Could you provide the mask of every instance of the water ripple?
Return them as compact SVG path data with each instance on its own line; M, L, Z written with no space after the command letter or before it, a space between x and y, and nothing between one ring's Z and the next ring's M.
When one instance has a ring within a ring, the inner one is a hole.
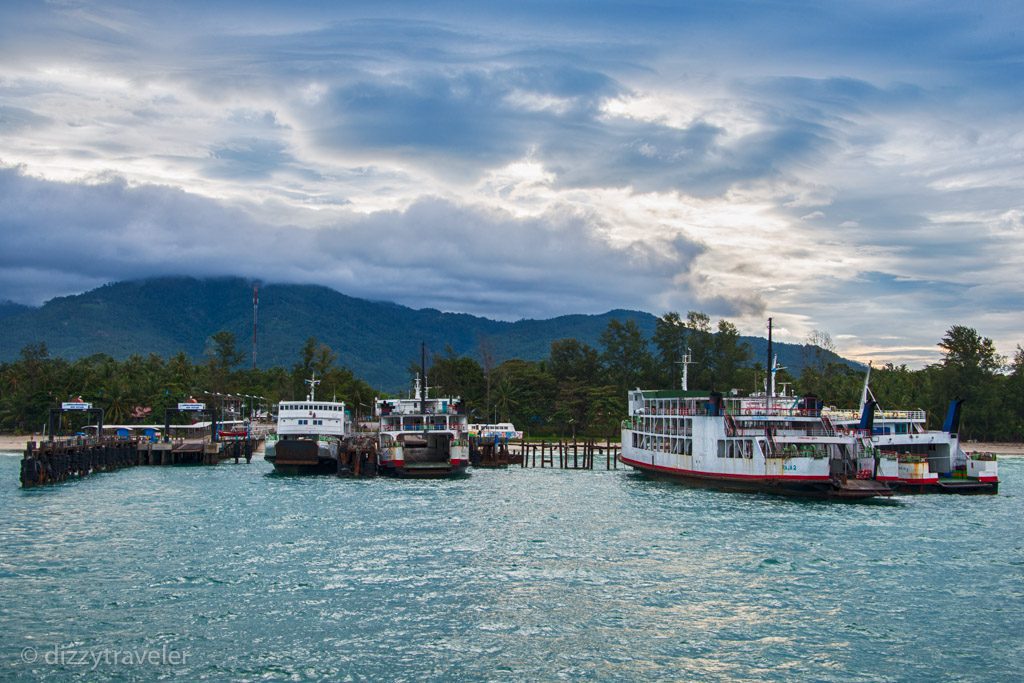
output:
M1024 461L1003 461L1004 493L996 497L913 497L882 505L834 505L689 489L623 472L483 471L453 482L270 477L266 463L212 468L137 468L42 490L17 489L17 459L1 457L0 618L6 636L0 650L0 677L225 680L445 679L764 680L1020 679L1024 649L1024 535L1020 526ZM84 650L168 647L190 655L185 665L87 670L22 661L22 648L56 645Z

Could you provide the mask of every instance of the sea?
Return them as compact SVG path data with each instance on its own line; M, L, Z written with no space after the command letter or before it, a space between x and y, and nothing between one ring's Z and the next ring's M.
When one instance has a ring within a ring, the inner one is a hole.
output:
M212 467L139 467L29 491L18 488L19 454L0 458L0 680L358 681L761 680L866 681L1020 681L1024 673L1024 459L1002 459L998 496L919 496L869 503L829 503L699 489L647 479L629 470L570 471L546 469L476 470L463 479L444 481L278 477L263 460Z

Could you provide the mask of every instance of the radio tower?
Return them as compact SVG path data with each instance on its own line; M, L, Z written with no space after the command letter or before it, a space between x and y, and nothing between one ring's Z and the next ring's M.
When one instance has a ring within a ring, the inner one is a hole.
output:
M253 289L253 319L252 342L252 367L255 371L257 367L257 332L258 310L258 284L254 282Z

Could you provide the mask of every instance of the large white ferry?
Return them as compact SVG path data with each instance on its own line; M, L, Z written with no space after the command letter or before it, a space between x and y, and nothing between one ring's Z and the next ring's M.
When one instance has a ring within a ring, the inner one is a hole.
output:
M315 376L305 382L310 385L311 392L304 401L282 401L278 405L276 434L268 435L265 447L265 459L273 464L277 472L288 474L336 474L338 467L338 455L341 442L350 429L344 402L317 400L315 396L315 386L321 382Z
M881 463L870 443L854 435L838 432L822 412L821 404L815 396L793 397L775 395L775 366L769 332L769 356L773 370L763 396L725 397L721 393L686 390L685 360L682 390L635 390L627 392L629 417L623 422L620 461L640 471L722 489L749 490L808 497L857 499L891 495L891 489L875 477Z
M419 375L416 376L412 398L375 399L375 412L380 422L379 447L379 465L381 473L399 476L428 477L445 477L464 473L469 465L468 418L458 397L431 398L425 382L422 388Z
M864 437L878 450L883 461L891 464L877 476L899 492L920 493L997 493L999 483L996 455L985 453L968 454L961 447L958 434L962 401L958 399L951 401L941 430L928 430L926 424L927 416L925 410L880 410L869 386L870 365L863 386L859 412L828 409L825 413L840 431Z

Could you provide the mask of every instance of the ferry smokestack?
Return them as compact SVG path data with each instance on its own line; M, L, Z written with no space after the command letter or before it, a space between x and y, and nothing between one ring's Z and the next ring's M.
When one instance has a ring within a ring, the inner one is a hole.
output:
M944 422L942 431L946 432L952 435L959 432L961 417L961 410L964 399L956 398L950 402Z
M875 411L877 406L877 402L873 400L869 400L864 403L862 410L861 420L858 427L869 435L873 434L873 424L875 415Z

